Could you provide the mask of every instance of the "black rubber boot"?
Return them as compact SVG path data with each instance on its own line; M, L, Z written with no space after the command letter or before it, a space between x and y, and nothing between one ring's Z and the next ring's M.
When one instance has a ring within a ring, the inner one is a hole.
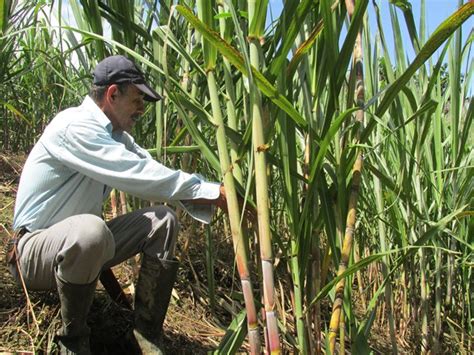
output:
M160 260L143 254L140 272L136 288L135 301L135 325L133 333L143 354L164 354L162 343L162 329L171 297L173 286L175 282L179 265L178 260Z
M86 322L90 307L92 303L97 282L96 280L89 284L71 284L60 279L56 273L56 281L61 307L62 327L58 332L56 338L60 349L60 353L70 355L74 354L85 355L91 354L89 341L90 329Z

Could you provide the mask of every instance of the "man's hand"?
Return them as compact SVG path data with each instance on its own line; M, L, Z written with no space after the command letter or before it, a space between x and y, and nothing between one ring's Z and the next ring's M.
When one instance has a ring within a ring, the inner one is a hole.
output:
M215 200L214 201L216 206L218 207L227 213L227 200L225 190L225 188L223 184L221 184L220 189L220 193L219 197Z
M207 205L211 204L216 206L223 210L226 213L228 213L227 205L227 201L225 189L224 185L220 185L220 193L218 197L214 200L204 199L196 199L191 201L196 204ZM250 204L246 203L245 208L244 215L246 219L254 224L257 224L257 213L255 209ZM240 195L238 197L239 207L243 209L244 203L244 199Z
M220 185L220 192L219 196L215 199L209 199L199 198L201 199L187 200L190 202L200 205L215 205L220 208L226 212L227 212L227 203L224 185Z

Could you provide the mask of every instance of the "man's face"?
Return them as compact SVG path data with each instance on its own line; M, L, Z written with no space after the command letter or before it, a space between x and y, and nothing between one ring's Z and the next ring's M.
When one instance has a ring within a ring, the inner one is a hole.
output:
M124 94L119 91L117 85L115 90L112 90L110 104L110 108L108 116L112 123L113 127L113 131L125 131L130 133L135 123L144 112L144 99L143 101L144 94L133 85L128 85Z

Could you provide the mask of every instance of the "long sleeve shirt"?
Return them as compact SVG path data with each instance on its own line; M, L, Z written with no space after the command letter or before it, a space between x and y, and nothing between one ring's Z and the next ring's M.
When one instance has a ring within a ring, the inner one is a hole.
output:
M15 207L14 228L24 227L31 231L46 228L72 215L85 214L101 215L103 202L113 187L143 199L162 202L175 202L186 210L196 219L205 223L209 223L212 213L212 205L196 205L184 200L202 199L216 199L219 195L219 184L204 181L199 175L170 169L153 159L149 153L134 142L133 138L126 132L112 132L112 124L107 117L88 95L80 106L67 109L59 113L47 127L28 157L21 175Z

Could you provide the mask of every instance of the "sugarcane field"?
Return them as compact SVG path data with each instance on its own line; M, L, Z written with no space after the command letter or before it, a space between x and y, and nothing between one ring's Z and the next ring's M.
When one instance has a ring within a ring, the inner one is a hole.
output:
M474 354L474 15L474 0L0 0L0 354Z

